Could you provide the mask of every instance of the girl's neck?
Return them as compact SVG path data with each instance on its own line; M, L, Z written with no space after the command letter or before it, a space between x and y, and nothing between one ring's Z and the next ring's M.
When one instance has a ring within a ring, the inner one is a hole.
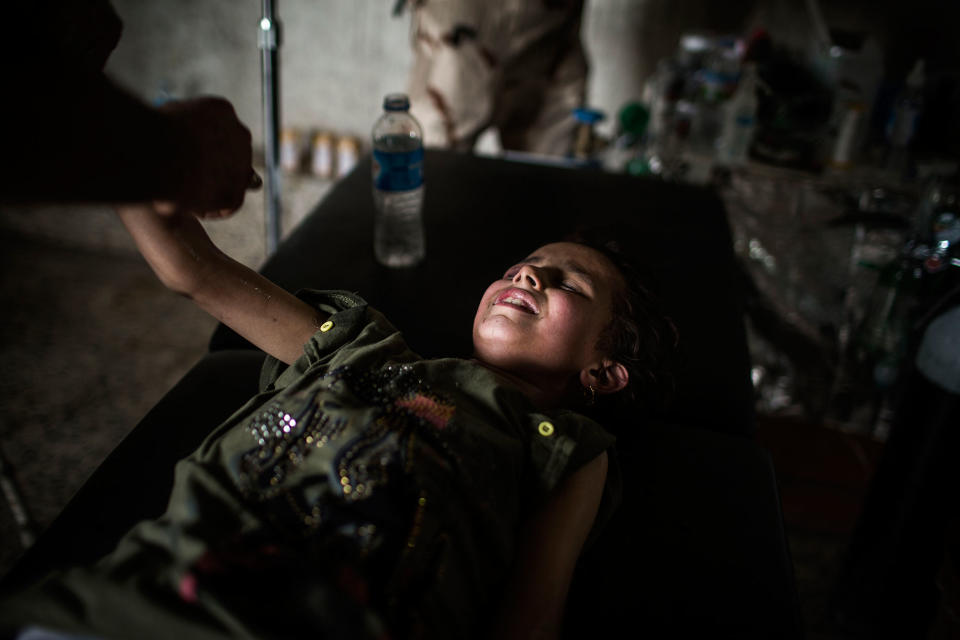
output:
M554 384L544 384L542 379L532 376L501 368L478 359L474 359L474 361L491 371L502 380L522 392L538 409L554 409L565 405L563 401L567 394L557 390L560 385Z

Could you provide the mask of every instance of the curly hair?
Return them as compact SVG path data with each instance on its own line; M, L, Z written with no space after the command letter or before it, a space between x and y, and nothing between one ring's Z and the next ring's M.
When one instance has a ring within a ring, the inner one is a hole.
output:
M578 230L564 240L586 246L604 255L621 273L626 286L614 296L611 321L601 333L597 345L598 350L625 366L630 374L627 387L619 393L606 396L604 401L624 405L638 405L656 412L666 409L675 394L675 374L679 333L672 319L665 313L659 300L646 285L647 278L642 277L640 269L615 237L625 237L622 230L593 228Z

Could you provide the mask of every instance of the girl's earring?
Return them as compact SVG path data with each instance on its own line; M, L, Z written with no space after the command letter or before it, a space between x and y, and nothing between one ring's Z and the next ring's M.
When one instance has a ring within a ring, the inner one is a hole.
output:
M596 402L596 391L593 385L588 385L587 387L583 388L583 392L585 403L587 407L593 406Z

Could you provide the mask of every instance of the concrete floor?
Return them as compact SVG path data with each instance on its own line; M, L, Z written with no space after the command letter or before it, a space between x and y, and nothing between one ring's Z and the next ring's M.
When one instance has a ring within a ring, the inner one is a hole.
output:
M88 476L148 410L202 356L216 322L161 285L138 254L116 250L94 251L59 247L5 231L0 238L0 380L0 449L11 464L28 511L38 531L48 525ZM11 510L4 504L0 506L0 573L7 569L22 549Z

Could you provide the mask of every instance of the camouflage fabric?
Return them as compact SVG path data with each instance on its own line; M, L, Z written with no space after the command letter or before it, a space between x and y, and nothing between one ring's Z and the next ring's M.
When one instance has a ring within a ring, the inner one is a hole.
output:
M412 3L412 39L414 58L408 87L412 112L424 127L426 145L469 150L487 127L497 127L503 148L541 154L565 155L571 148L575 126L572 110L583 105L586 90L587 62L579 35L583 0L424 0Z

